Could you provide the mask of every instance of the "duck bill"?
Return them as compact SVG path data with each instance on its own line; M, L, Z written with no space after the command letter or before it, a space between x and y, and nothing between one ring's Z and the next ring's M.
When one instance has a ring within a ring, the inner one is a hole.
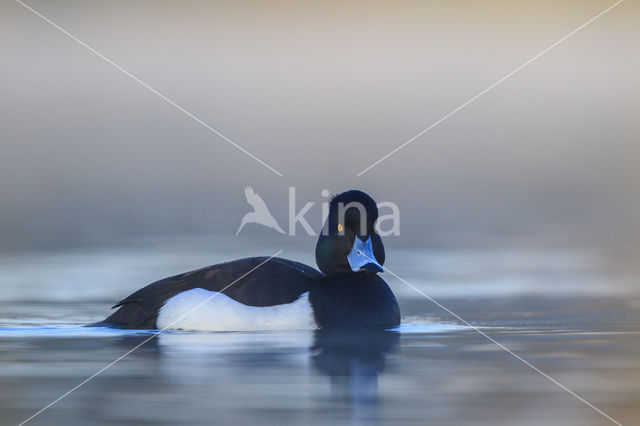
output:
M353 246L350 252L346 257L353 272L364 271L370 273L384 272L384 270L378 262L372 252L372 245L370 236L364 243L359 237L355 237Z

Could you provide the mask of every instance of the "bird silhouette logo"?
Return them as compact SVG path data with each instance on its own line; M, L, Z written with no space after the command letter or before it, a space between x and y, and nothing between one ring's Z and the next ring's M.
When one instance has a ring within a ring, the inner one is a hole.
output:
M279 225L276 220L272 215L262 198L254 191L252 187L246 186L244 191L247 202L254 210L245 214L236 233L237 236L247 223L256 223L273 229L284 235L285 232Z

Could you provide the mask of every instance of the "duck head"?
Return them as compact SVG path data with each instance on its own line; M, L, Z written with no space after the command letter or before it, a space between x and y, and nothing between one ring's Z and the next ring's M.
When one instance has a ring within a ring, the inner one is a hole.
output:
M378 217L378 211L375 201L367 194L358 190L352 190L333 196L329 206L329 214L317 243L315 254L318 267L326 276L335 276L353 273L372 273L383 272L382 266L385 259L385 252L380 236L375 232L374 225Z

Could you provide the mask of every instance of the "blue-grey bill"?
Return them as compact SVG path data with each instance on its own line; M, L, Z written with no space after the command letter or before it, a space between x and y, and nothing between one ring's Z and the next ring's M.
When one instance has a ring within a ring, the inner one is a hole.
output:
M355 237L353 246L350 252L347 256L348 262L353 272L364 271L373 273L378 272L383 272L384 270L374 257L372 250L372 246L370 237L364 242L357 237Z

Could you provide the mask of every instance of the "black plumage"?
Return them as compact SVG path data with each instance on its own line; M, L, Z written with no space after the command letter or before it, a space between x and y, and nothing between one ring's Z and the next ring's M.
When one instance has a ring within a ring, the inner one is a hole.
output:
M323 329L350 328L369 328L384 329L394 327L400 323L400 312L396 298L384 280L375 273L381 271L385 258L385 253L381 238L376 232L374 226L378 213L375 201L364 192L353 190L338 195L332 199L326 224L316 246L316 262L322 272L304 264L281 258L253 257L210 266L157 281L135 292L115 305L118 310L103 321L92 325L137 329L156 329L158 312L167 300L180 293L197 288L221 293L245 305L262 307L292 303L307 291L316 325ZM347 209L341 217L339 205L359 202L360 208ZM362 262L355 267L350 257L356 252ZM361 248L366 246L368 253L366 258L361 257ZM362 242L357 247L356 238Z
M269 257L252 257L210 266L163 279L153 283L135 292L113 306L119 310L101 322L93 325L99 326L103 325L133 329L155 329L158 311L168 299L182 292L197 288L223 293L237 301L250 306L269 306L294 302L302 294L311 290L313 282L323 277L320 272L303 264L285 259L274 257L259 267ZM247 273L257 267L254 272Z

